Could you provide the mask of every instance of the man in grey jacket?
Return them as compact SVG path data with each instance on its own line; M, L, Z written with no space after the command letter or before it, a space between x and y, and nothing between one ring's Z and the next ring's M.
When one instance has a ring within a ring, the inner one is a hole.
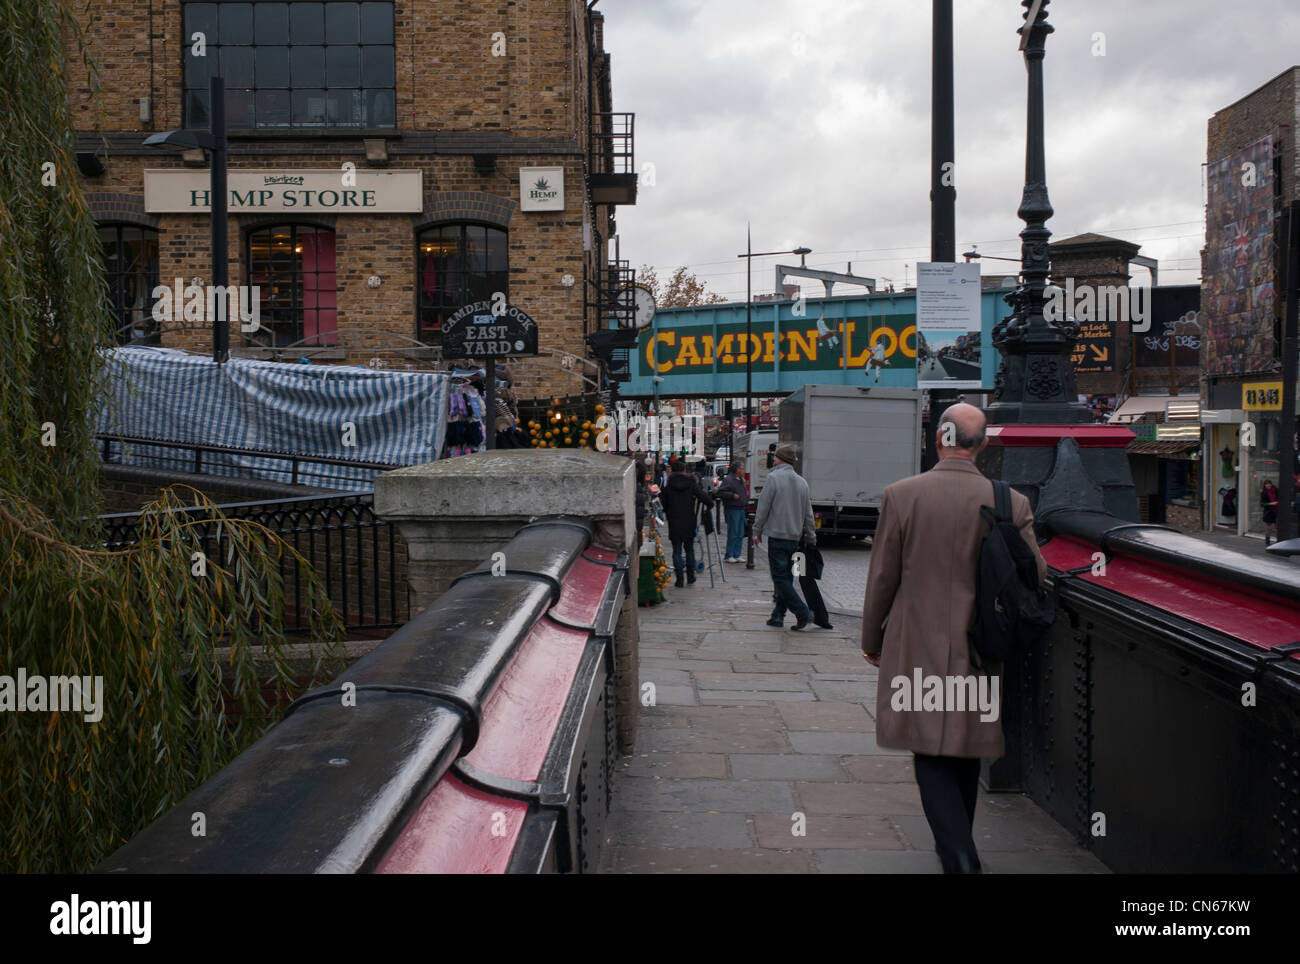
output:
M805 629L813 614L795 589L792 568L792 554L797 551L801 538L812 546L816 541L815 523L807 482L792 468L799 455L793 445L780 446L774 453L774 465L767 478L759 498L753 528L754 545L761 545L763 533L767 533L769 539L767 553L777 601L768 625L781 627L787 608L796 616L795 630Z

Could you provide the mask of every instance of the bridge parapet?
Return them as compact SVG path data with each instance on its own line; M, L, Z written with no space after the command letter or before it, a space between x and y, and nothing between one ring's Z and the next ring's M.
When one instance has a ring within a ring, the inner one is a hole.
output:
M297 873L574 871L595 868L609 796L609 782L615 749L614 673L617 638L627 630L628 553L594 543L597 526L585 518L555 515L525 525L503 546L505 569L489 558L334 682L297 700L279 726L99 866L101 872ZM204 834L194 834L201 813Z
M1046 637L1006 668L1004 714L1009 754L989 772L1000 789L1023 789L1114 870L1121 872L1298 872L1300 864L1300 567L1288 561L1253 557L1162 526L1132 523L1103 512L1058 508L1041 520L1050 539L1041 546L1059 602L1057 623Z

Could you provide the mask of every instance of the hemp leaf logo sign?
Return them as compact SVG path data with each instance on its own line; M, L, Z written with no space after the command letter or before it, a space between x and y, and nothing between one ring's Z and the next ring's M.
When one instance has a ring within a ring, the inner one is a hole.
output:
M549 190L549 183L545 177L540 177L535 183L535 188L540 191L545 191Z

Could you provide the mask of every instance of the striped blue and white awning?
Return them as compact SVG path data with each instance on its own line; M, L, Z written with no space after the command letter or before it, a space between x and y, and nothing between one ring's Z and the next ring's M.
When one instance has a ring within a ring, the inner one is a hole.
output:
M449 375L234 359L219 367L209 358L171 349L121 346L105 353L105 376L109 379L107 404L98 421L97 432L181 443L217 445L294 455L333 458L411 466L435 460L443 447L450 380ZM216 475L291 481L286 461L225 453L206 453L203 470ZM300 482L331 488L363 490L371 488L376 470L350 466L316 465ZM114 445L114 462L171 467L185 471L193 456L184 449Z

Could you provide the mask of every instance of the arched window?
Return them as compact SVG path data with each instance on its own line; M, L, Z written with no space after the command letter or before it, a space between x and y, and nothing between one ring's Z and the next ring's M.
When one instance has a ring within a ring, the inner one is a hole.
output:
M107 224L98 228L103 251L103 265L109 292L110 305L117 322L118 343L159 344L159 327L153 316L153 289L159 285L159 248L157 232L151 229L122 224Z
M490 300L495 292L502 292L508 300L508 261L507 232L497 228L471 223L455 223L435 226L420 232L417 237L418 303L417 338L425 343L436 343L444 321L461 306L481 300Z
M337 344L337 283L335 269L335 232L329 229L310 225L288 224L255 229L247 233L248 284L259 287L259 328L245 336L249 344L257 346L282 346L302 342L307 346Z

